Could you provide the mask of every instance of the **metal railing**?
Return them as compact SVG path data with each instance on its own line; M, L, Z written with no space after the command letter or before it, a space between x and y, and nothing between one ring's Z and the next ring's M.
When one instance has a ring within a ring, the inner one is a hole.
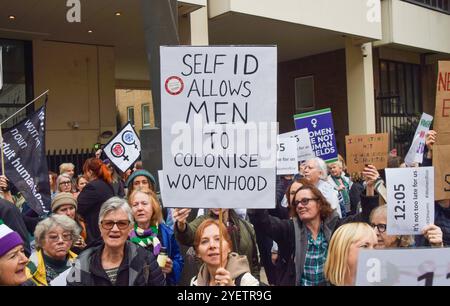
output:
M402 0L404 1L413 4L417 5L443 13L448 14L450 15L450 0Z
M405 107L399 101L398 96L391 96L389 97L376 97L376 121L377 133L389 133L389 150L396 148L399 156L404 157L411 144L417 125L420 114L408 114L404 112Z
M48 170L59 174L59 165L63 163L73 163L75 166L75 174L82 174L82 167L85 160L91 157L95 157L95 149L85 149L77 150L79 149L67 151L69 150L60 150L59 151L55 150L47 152L47 158Z

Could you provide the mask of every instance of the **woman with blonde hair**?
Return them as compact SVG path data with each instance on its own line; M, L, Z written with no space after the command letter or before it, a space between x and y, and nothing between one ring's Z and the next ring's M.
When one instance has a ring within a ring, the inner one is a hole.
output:
M74 177L75 171L75 165L72 163L62 163L59 167L59 169L60 175L65 173L69 175L71 179Z
M352 223L348 223L339 227L332 236L328 250L327 259L324 268L324 273L325 277L332 285L341 286L350 286L354 285L356 276L357 262L360 249L373 249L377 243L377 238L373 229L366 223L357 222Z
M146 249L156 257L160 254L164 247L168 256L166 262L160 267L166 276L167 285L175 285L179 282L184 264L179 248L172 229L163 223L161 209L156 194L148 188L137 188L131 193L128 200L133 216L135 223L133 229L129 234L130 241Z

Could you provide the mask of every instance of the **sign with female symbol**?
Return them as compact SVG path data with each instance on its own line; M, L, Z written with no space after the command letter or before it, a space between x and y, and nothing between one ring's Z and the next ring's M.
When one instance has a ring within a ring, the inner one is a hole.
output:
M107 156L115 166L124 172L138 159L140 155L141 149L140 141L135 132L131 124L127 123L112 139L109 143L105 145L104 151Z
M135 145L133 146L137 149L138 148L136 143L135 140L135 134L131 131L125 131L122 135L122 139L125 144L130 145Z
M111 153L114 157L118 158L123 157L124 160L128 160L128 156L126 155L125 154L125 150L124 146L120 143L117 142L113 144L111 148Z
M315 156L323 159L328 163L337 161L337 155L338 155L336 142L334 132L334 128L331 110L331 108L324 109L300 114L294 115L295 127L297 130L307 128L308 130L312 146Z

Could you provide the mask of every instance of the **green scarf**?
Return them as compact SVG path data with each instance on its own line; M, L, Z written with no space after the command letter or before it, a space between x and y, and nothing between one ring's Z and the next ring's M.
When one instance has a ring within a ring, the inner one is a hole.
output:
M149 248L149 246L153 246L153 253L156 257L159 253L161 248L161 244L158 238L158 224L155 226L150 226L150 228L146 230L139 228L137 224L134 224L134 230L129 234L130 241L141 246L145 248Z
M337 186L341 186L341 181L345 188L339 191L342 194L343 198L344 204L346 204L350 203L349 190L349 185L347 181L343 178L342 177L338 177L332 176L332 178Z

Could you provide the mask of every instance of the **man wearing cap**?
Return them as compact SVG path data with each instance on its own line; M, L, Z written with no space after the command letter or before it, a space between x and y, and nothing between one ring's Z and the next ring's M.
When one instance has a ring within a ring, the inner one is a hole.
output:
M25 267L28 261L28 259L24 252L23 241L20 235L4 224L0 218L0 285L21 285L27 281L27 277L25 271Z

